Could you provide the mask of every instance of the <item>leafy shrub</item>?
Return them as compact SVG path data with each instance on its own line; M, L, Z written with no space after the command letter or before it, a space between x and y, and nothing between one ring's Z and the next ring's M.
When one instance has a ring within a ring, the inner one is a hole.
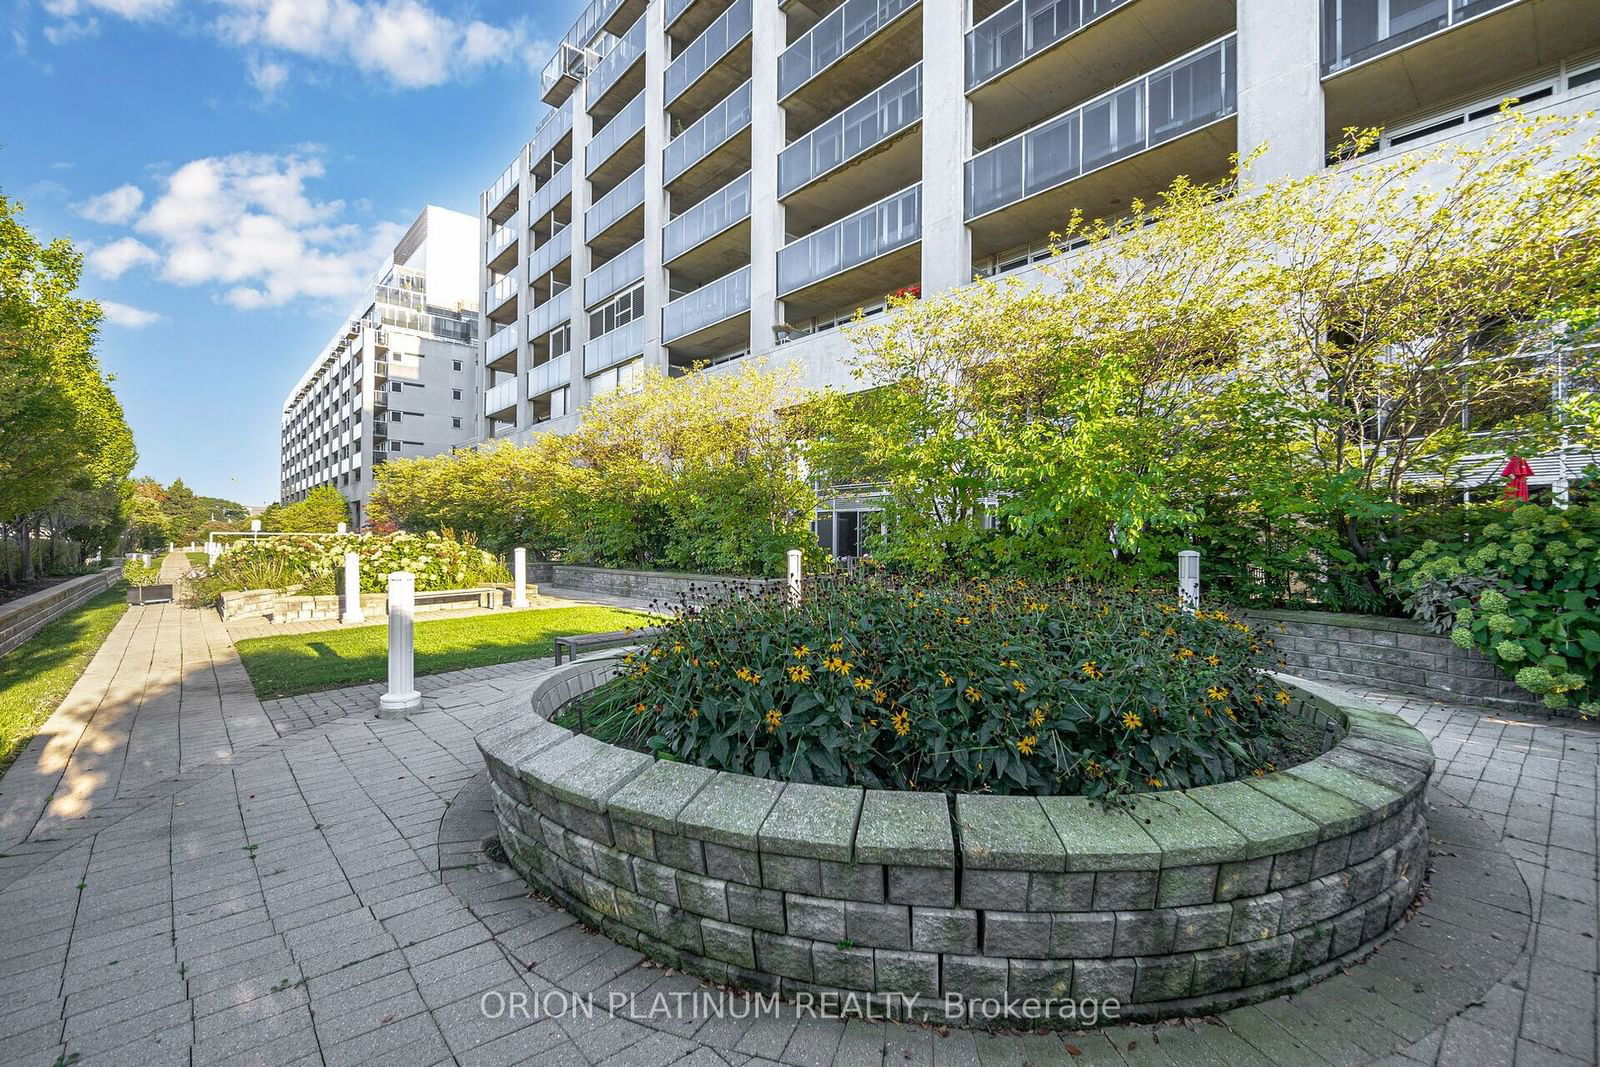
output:
M340 590L345 552L355 551L360 558L360 582L363 592L385 591L389 572L405 569L416 575L418 591L460 588L510 581L510 575L503 563L477 546L469 534L458 538L452 531L413 534L315 537L276 537L235 541L203 574L190 582L191 593L200 603L214 603L223 592L250 589L270 589L315 594L332 594Z
M1541 696L1550 709L1576 705L1583 715L1600 713L1600 552L1600 507L1600 503L1561 509L1531 504L1517 507L1501 520L1484 525L1458 546L1429 541L1400 564L1396 586L1410 605L1453 591L1451 639L1460 647L1481 649L1522 687Z
M137 557L128 557L123 566L123 577L131 585L137 587L147 587L157 583L159 576L160 566L154 562L147 564Z
M1274 658L1269 637L1222 611L1188 615L1149 595L1072 586L1033 585L1017 580L925 587L871 577L815 583L797 609L776 598L729 601L679 615L584 707L596 722L628 720L613 736L660 754L718 769L796 781L906 789L1103 795L1205 784L1271 768L1287 732L1289 696L1264 673Z

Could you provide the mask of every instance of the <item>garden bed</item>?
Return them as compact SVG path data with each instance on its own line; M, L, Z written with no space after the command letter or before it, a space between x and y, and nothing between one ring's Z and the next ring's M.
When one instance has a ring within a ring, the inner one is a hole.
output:
M1117 1001L1123 1019L1205 1014L1295 989L1360 957L1402 920L1423 878L1428 853L1423 799L1434 759L1427 740L1407 724L1315 683L1281 678L1298 712L1333 723L1343 734L1330 751L1298 767L1213 785L1146 793L1109 808L1085 797L922 792L784 782L662 760L567 730L548 720L625 669L620 659L583 660L543 676L529 706L501 713L477 738L491 775L501 838L512 863L529 881L614 939L702 977L755 990L868 995L878 1011L957 1022L1019 1023L975 1014L1034 1001L1050 1006L1029 1022L1079 1023L1084 1001Z

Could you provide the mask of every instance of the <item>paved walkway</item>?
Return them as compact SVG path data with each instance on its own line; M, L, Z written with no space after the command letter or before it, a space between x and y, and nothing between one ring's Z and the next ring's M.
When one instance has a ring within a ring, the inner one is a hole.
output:
M370 615L360 624L344 624L335 619L274 623L261 616L240 617L226 623L228 635L234 640L258 637L311 633L357 626L385 625L382 614L375 616ZM645 612L657 610L659 605L642 599L609 594L549 588L544 588L529 596L529 608L516 610L537 610L551 608L605 606ZM419 622L490 615L506 615L511 609L503 604L496 608L466 607L431 610L420 613L417 617Z
M403 722L374 719L370 690L312 695L261 707L245 684L225 634L210 614L168 607L131 610L35 745L0 784L0 930L0 1059L7 1064L141 1064L535 1064L1112 1063L1116 1064L1595 1063L1598 730L1582 726L1509 721L1458 708L1382 698L1432 738L1441 762L1432 795L1433 879L1415 916L1368 961L1295 996L1192 1023L1063 1034L988 1034L851 1020L654 1015L655 996L697 991L700 983L650 964L538 899L483 847L494 828L472 729L505 700L516 700L540 665L517 665L426 680L425 708ZM633 1014L541 1018L486 1018L482 1003L516 992L553 1006L567 993L630 994Z

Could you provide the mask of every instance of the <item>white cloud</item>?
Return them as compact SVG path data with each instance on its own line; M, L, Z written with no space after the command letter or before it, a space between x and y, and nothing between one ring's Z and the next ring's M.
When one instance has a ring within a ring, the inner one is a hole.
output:
M113 301L99 301L106 322L112 325L130 329L139 329L161 321L163 317L157 313Z
M133 20L151 19L165 14L176 7L176 0L44 0L43 6L47 12L58 17L67 18L87 12L98 11Z
M131 184L126 184L72 206L74 210L83 217L96 222L107 224L124 224L130 221L143 203L144 195L138 187Z
M273 97L288 82L289 74L288 67L279 62L256 59L251 59L248 68L250 81L253 87L265 97Z
M160 258L154 250L135 238L123 237L107 245L95 248L87 256L88 268L102 278L115 279L135 267L159 262Z
M243 309L277 307L305 298L342 305L361 291L405 229L394 222L367 228L345 220L345 204L340 200L319 201L310 196L305 186L325 173L321 159L305 154L278 155L244 153L192 161L175 170L135 227L159 251L161 278L178 285L214 287L225 302Z

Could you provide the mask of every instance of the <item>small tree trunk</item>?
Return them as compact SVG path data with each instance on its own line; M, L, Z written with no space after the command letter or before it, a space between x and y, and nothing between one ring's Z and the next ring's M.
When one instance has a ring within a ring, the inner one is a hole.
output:
M19 545L19 583L26 583L32 579L33 573L32 547L30 533L31 521L25 519L18 525Z

